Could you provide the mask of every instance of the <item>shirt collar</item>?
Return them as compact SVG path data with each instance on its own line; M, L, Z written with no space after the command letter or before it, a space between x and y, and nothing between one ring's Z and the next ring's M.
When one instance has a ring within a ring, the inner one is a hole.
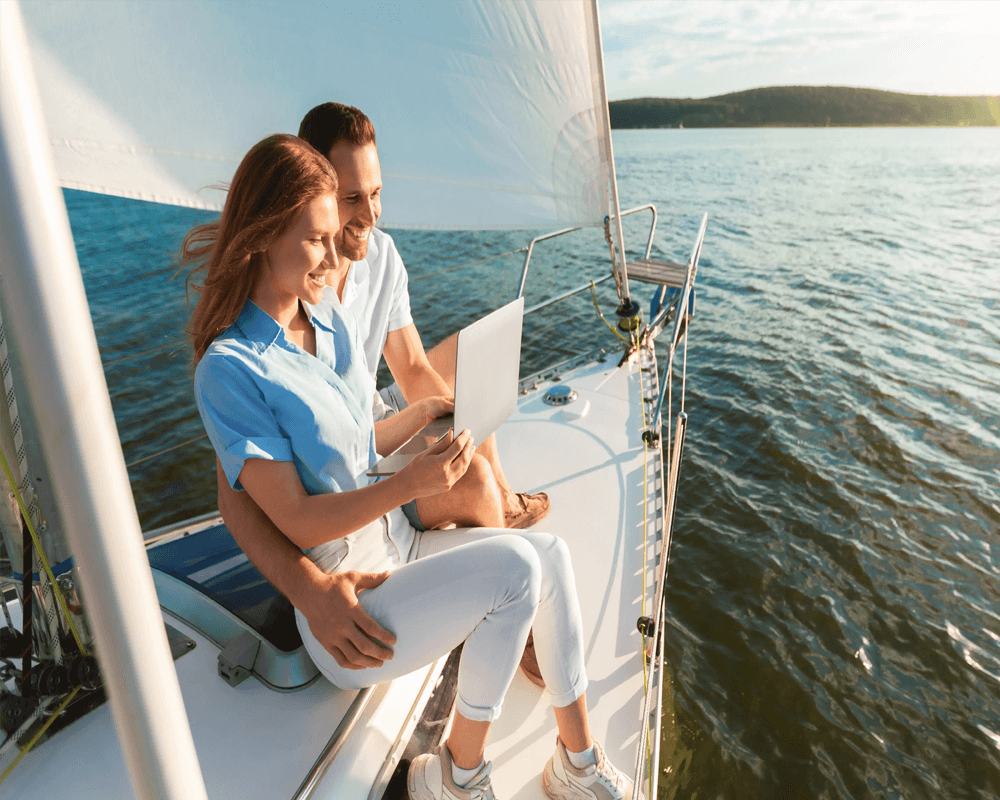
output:
M235 323L246 339L256 346L261 353L272 345L283 333L282 327L269 315L249 299L247 299Z
M361 286L368 280L371 270L368 262L377 259L379 252L379 248L374 234L376 229L373 228L369 234L367 255L361 260L356 262L352 262L348 277L348 281L356 286Z
M248 299L245 303L235 324L247 339L262 353L279 339L285 340L283 327L252 301ZM303 303L313 325L335 334L332 308L322 305L313 306Z

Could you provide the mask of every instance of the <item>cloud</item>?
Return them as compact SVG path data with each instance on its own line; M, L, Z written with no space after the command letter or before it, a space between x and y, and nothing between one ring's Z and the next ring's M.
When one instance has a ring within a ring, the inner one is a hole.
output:
M701 96L788 82L874 86L909 91L943 91L947 93L973 93L1000 92L1000 67L994 54L996 30L1000 29L1000 3L953 0L949 2L903 0L896 2L797 0L710 2L651 2L647 0L607 0L600 5L609 94L613 98L641 96Z

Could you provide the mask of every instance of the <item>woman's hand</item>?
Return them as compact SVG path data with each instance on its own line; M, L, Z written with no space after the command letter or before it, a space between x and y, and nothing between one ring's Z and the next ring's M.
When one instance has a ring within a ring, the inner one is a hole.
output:
M398 481L405 482L407 496L413 499L434 495L448 491L465 475L475 451L471 434L466 430L453 440L453 435L450 431L446 436L423 452L413 458L410 463L393 477Z

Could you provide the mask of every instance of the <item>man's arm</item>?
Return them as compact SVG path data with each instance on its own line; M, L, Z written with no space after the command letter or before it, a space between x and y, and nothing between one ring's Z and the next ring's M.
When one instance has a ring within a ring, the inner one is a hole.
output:
M230 532L251 561L272 584L287 597L305 617L314 636L343 668L354 669L382 666L384 660L392 659L392 651L378 643L395 644L396 638L372 619L358 602L356 593L377 586L388 577L388 573L372 574L353 571L333 574L326 574L314 564L278 529L245 492L237 492L231 488L217 463L219 509Z
M435 419L446 414L454 412L454 402L448 397L433 397L423 399L409 405L399 413L393 414L374 423L377 453L382 456L388 455L410 440L418 432Z
M408 403L427 397L442 396L451 397L454 393L444 378L435 371L430 363L415 325L411 322L403 328L389 332L383 352L387 364Z

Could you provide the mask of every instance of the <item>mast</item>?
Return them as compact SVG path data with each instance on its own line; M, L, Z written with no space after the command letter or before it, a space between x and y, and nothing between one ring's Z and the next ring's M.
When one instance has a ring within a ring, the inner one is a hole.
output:
M32 73L21 10L16 0L0 0L0 262L9 317L22 351L28 396L36 414L42 448L51 470L53 489L81 575L111 708L136 795L144 800L201 800L207 798L140 531L63 199L59 190Z
M618 313L620 319L619 326L625 326L627 321L634 320L634 324L622 329L632 330L638 327L639 306L631 301L628 284L626 259L613 149L607 93L601 32L597 0L591 0L591 5L596 46L597 73L599 93L599 108L608 165L615 238L617 245L617 260L615 256L615 250L612 245L612 266L619 298L621 302Z

